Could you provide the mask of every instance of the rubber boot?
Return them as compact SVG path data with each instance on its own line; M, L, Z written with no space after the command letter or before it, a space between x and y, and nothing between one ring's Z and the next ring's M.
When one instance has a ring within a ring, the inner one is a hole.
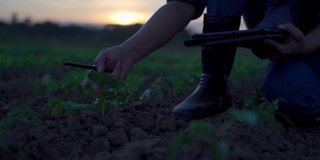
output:
M172 117L176 119L189 120L200 119L215 115L224 111L228 109L231 105L231 98L230 91L228 85L227 80L232 68L234 60L236 49L236 45L232 44L223 44L221 45L216 45L202 48L202 73L199 84L195 91L190 95L182 102L175 107L172 112ZM204 17L203 33L212 32L226 31L233 30L238 30L240 25L240 17L221 17L213 16L206 14Z

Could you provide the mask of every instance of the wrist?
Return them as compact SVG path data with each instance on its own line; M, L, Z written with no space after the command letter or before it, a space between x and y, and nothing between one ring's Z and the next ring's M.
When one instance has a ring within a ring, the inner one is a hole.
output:
M125 52L126 56L128 59L132 64L136 64L138 62L150 53L147 48L138 46L132 46L128 44L127 45L125 41L124 43L119 46L119 47L123 52L124 54Z
M306 41L303 53L305 54L303 55L308 55L313 53L314 51L318 49L317 45L314 45L317 43L310 41Z

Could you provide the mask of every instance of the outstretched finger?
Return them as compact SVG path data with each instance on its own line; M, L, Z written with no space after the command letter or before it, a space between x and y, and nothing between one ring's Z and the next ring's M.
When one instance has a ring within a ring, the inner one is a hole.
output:
M279 43L273 40L269 39L265 40L264 43L268 45L279 53L283 53L283 51L282 44Z
M83 82L82 83L82 87L83 89L87 89L90 88L90 84L89 81L90 81L88 77L88 76L91 72L93 70L89 70L89 71L84 78Z
M121 62L117 62L113 72L111 76L118 80L119 80L122 72L122 63Z
M96 58L94 61L94 63L96 67L98 72L100 73L104 72L105 68L105 62L107 62L108 56L109 55L106 55L101 52Z
M122 71L119 79L125 81L127 77L129 74L130 70L127 66L123 65L122 67Z
M296 27L292 24L291 23L287 23L285 24L279 25L279 28L283 29L289 33L291 34L289 35L291 35L293 39L297 41L302 39L304 36L303 32Z

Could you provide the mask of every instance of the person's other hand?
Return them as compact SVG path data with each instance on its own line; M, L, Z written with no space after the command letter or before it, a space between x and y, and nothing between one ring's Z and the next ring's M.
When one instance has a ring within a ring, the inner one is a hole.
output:
M130 72L132 68L133 64L134 63L130 60L128 52L127 52L120 47L119 46L115 46L115 47L108 48L101 51L94 61L94 65L97 67L97 71L100 73L104 73L108 75L110 75L114 78L118 80L126 80L126 79ZM82 87L87 90L90 86L90 84L85 82L89 81L88 75L89 75L91 71L90 70L86 76L85 76ZM94 88L95 92L100 92L101 89L99 85L94 85L93 89ZM106 73L104 72L105 68L108 68L113 69L113 73Z
M265 40L264 43L271 47L276 51L272 53L272 59L288 58L305 56L305 55L309 54L308 49L308 43L302 31L292 24L291 23L287 23L285 24L279 25L279 28L283 29L288 32L291 36L283 43L282 44L270 39Z

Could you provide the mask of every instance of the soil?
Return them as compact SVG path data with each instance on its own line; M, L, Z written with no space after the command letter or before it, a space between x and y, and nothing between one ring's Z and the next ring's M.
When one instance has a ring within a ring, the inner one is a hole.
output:
M0 119L4 118L11 107L17 106L34 109L38 113L39 123L34 126L20 124L10 131L0 129L9 150L0 150L0 160L37 159L80 159L87 160L91 159L142 160L159 160L166 159L166 153L174 137L180 134L186 133L191 122L182 121L170 118L172 108L184 99L186 95L178 97L167 97L160 103L149 102L133 106L128 106L117 112L108 112L102 117L100 111L90 110L84 110L70 120L66 116L56 117L51 116L52 107L48 105L48 101L44 94L34 92L35 86L40 83L43 76L42 71L1 71L0 84ZM228 145L230 150L225 159L230 160L253 160L288 159L316 160L320 159L320 127L305 128L299 127L289 127L284 131L280 132L266 124L254 130L250 130L245 124L237 123L217 137L218 141ZM180 147L176 157L170 157L178 160L211 159L210 140L199 136L191 146L185 145ZM239 103L244 96L250 94L252 89L256 87L258 79L249 79L243 84L232 87L235 103L234 107L240 107ZM215 129L224 126L227 122L220 117L224 114L220 114L200 121L210 122ZM70 93L70 99L80 102L91 101L93 96Z

